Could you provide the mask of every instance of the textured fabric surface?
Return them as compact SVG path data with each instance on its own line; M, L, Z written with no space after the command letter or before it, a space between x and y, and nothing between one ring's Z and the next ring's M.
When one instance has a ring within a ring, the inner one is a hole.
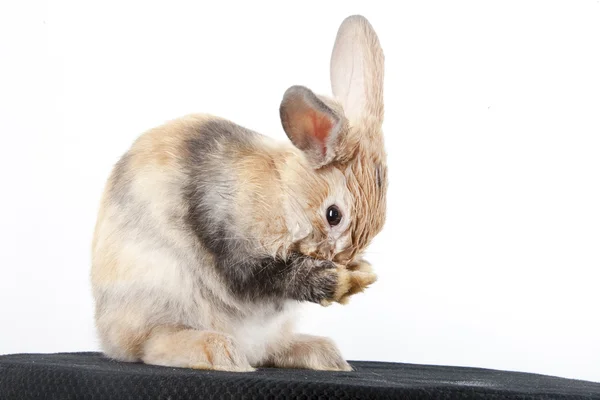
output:
M82 353L36 354L19 354L0 356L0 399L115 399L256 399L460 399L475 398L498 399L600 399L600 383L572 380L539 375L472 368L373 362L351 362L354 372L333 372L275 369L261 369L251 373L235 373L181 369L117 362L106 359L100 353Z

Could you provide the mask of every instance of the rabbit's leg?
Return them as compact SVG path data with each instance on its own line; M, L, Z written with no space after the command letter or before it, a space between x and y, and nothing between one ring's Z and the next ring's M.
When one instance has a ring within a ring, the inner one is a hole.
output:
M295 334L288 345L281 351L269 358L265 365L283 368L295 368L319 370L340 371L352 371L352 367L348 363L343 357L336 344L330 338L301 334Z
M240 261L234 259L230 260L226 257L216 266L226 278L231 290L243 299L255 300L262 298L283 298L316 303L326 306L336 302L346 304L351 296L362 291L377 279L376 275L368 268L368 264L351 264L347 266L340 265L328 260L321 260L302 255L295 254L286 260L270 258L255 260L251 258Z
M160 327L152 330L143 347L142 361L147 364L187 368L243 372L255 371L250 365L245 355L239 351L233 338L225 334L218 332L170 327Z

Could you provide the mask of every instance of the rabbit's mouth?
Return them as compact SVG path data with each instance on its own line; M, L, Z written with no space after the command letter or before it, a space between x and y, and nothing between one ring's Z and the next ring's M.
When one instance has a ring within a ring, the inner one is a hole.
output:
M355 260L356 253L351 242L347 237L343 237L336 239L329 237L329 238L313 234L298 242L293 245L291 250L305 256L320 260L332 261L339 264L347 264Z
M345 265L353 261L352 257L353 253L350 249L346 249L339 252L335 251L336 247L335 244L330 244L326 245L322 245L315 250L304 253L307 256L317 259L323 260L332 261L336 263Z
M334 256L333 251L331 247L325 248L322 246L316 249L315 246L299 246L298 253L302 254L311 258L322 260L333 261Z

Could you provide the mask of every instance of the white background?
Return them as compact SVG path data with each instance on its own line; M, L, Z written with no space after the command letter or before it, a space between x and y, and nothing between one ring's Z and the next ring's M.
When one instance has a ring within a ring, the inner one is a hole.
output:
M285 141L278 116L279 101L287 86L304 84L321 93L329 94L329 56L338 25L348 14L363 13L377 30L386 56L385 100L386 106L385 134L390 167L389 220L368 254L381 279L365 293L355 297L348 306L308 307L301 324L304 330L333 336L347 358L467 366L526 371L600 381L600 102L600 1L398 1L313 1L268 3L212 1L122 1L82 2L4 1L0 7L0 353L97 350L89 282L90 242L101 190L114 162L141 132L165 121L195 111L210 112Z

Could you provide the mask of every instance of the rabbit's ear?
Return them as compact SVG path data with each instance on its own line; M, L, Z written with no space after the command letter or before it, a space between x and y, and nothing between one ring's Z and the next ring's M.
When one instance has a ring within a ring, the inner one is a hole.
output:
M280 115L283 128L294 145L305 153L307 157L316 168L323 166L336 158L336 148L344 129L344 117L340 116L309 89L303 86L296 85L291 87L285 92L280 107Z
M359 122L364 118L375 118L375 122L379 124L383 123L383 97L384 55L376 33L367 19L360 15L354 15L346 18L339 27L331 57L330 70L330 76L333 95L343 106L345 115L352 125Z

